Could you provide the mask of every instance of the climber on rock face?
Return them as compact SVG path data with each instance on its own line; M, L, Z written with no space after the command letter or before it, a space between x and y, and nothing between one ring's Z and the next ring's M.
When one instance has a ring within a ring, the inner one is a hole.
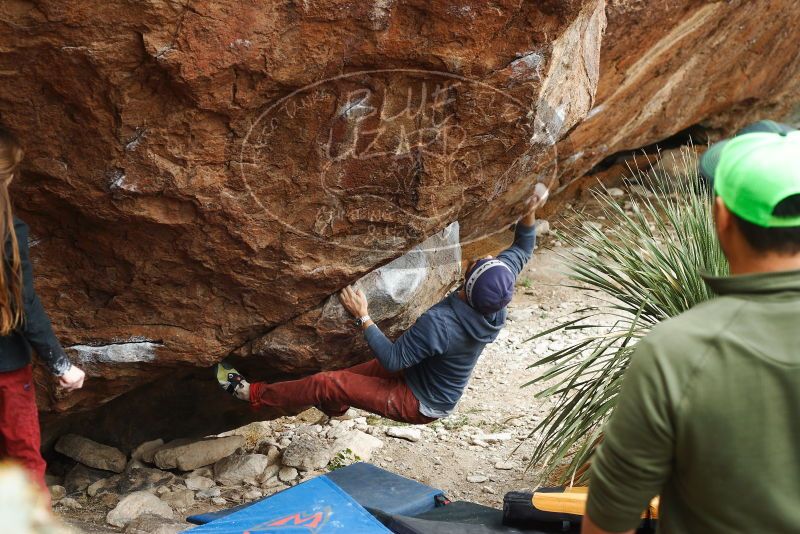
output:
M33 480L46 490L44 477L46 464L40 453L40 432L31 365L31 347L35 350L40 359L58 379L59 385L68 391L82 387L85 372L71 364L53 332L50 321L34 290L32 269L29 254L27 225L12 214L8 188L16 173L24 153L15 137L0 127L0 238L5 245L5 269L0 268L0 460L8 458L18 461L28 470Z
M341 303L354 316L376 358L365 363L344 370L323 372L298 380L274 383L248 383L236 370L224 363L217 365L217 379L222 387L239 399L249 401L254 407L297 408L316 406L330 416L342 415L352 406L397 421L415 424L424 424L449 415L454 409L466 388L474 367L485 346L495 340L505 323L507 305L512 299L516 278L530 259L535 243L535 210L546 202L549 190L542 184L537 184L533 196L527 201L528 211L517 223L513 245L495 257L488 256L472 263L466 272L464 285L422 314L415 323L393 343L369 317L367 300L360 290L347 287L340 294Z

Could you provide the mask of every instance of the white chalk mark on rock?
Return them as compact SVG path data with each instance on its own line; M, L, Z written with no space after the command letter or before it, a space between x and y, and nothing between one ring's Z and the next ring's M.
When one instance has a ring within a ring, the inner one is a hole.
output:
M134 342L120 343L96 346L88 345L74 345L67 348L74 351L77 357L81 362L98 363L123 363L150 362L155 360L156 356L156 349L163 346L162 344L150 341L138 341Z

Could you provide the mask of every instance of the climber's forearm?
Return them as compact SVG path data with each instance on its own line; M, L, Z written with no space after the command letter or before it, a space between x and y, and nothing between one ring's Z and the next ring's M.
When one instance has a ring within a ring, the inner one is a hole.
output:
M519 221L519 223L525 226L529 227L534 225L536 221L536 208L529 210Z

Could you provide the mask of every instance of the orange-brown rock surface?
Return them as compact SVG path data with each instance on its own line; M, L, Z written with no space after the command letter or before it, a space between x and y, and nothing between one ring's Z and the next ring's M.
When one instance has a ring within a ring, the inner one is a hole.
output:
M714 141L748 123L764 118L800 121L800 26L788 21L800 14L800 2L776 0L716 2L702 1L655 2L618 0L610 2L607 10L608 28L604 37L601 58L601 76L594 107L589 114L559 145L559 173L562 185L583 174L609 155L646 146L696 126L704 130L709 140Z
M24 173L13 190L18 212L32 227L37 286L65 347L91 374L84 390L65 396L40 372L41 405L54 429L73 423L61 413L98 409L98 417L76 416L74 423L104 431L99 421L127 413L187 416L204 387L205 368L234 353L250 372L268 378L279 372L309 372L367 357L363 347L325 315L332 294L459 220L462 243L502 230L520 213L515 207L537 180L564 186L610 154L650 144L698 123L725 132L750 116L785 117L797 102L800 4L792 0L650 2L590 0L551 1L407 0L172 1L9 0L0 4L0 121L19 134L28 150ZM205 407L180 427L209 432L231 420ZM384 325L407 325L420 308L401 304L386 311ZM179 425L152 425L140 432L111 425L122 442L150 432L179 432ZM439 273L426 278L425 298L433 300L454 282Z

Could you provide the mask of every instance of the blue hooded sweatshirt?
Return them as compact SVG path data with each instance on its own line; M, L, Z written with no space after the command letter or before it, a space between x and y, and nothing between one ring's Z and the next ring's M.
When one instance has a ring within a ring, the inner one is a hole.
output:
M445 417L451 413L463 394L479 357L486 345L494 341L505 323L507 312L505 308L493 314L483 315L458 296L458 292L453 292L420 316L415 323L393 343L373 324L364 332L367 342L384 368L392 372L403 370L406 383L420 403L420 414L434 418ZM497 256L517 277L530 259L535 243L535 227L517 223L513 245Z

